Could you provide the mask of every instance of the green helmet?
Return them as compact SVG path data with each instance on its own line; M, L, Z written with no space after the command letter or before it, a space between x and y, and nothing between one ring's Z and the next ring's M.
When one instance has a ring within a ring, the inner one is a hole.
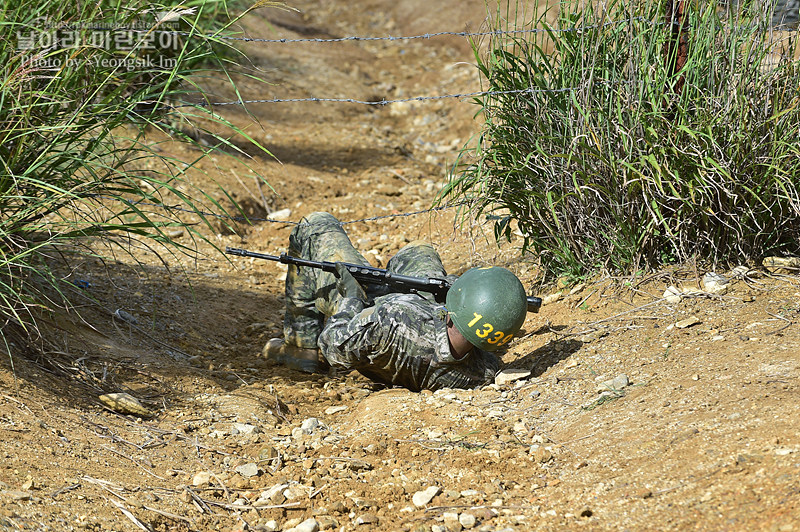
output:
M452 284L446 296L446 305L450 316L457 330L472 344L482 350L493 351L508 343L521 327L525 320L527 311L527 301L525 289L519 279L509 270L499 267L474 268L467 271Z

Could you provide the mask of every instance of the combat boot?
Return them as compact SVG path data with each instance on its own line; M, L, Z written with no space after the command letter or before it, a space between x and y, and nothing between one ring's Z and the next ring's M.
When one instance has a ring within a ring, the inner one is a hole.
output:
M287 346L283 338L273 338L268 341L262 351L262 355L266 360L275 364L283 365L291 369L307 373L314 373L322 370L322 365L319 360L319 349L313 348L301 348L294 346Z

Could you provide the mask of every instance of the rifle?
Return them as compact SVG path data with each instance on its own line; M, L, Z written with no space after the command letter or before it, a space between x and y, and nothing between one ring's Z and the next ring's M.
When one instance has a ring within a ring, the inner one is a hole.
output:
M383 285L391 287L394 291L404 293L412 293L427 292L432 294L436 302L444 303L451 283L447 280L439 278L426 278L401 275L384 269L352 263L342 263L359 283ZM259 253L237 248L226 247L225 253L245 257L250 257L306 267L317 268L330 273L336 273L336 263L327 261L315 261L293 257L283 253L279 256ZM538 312L542 302L541 298L533 296L527 296L527 312Z

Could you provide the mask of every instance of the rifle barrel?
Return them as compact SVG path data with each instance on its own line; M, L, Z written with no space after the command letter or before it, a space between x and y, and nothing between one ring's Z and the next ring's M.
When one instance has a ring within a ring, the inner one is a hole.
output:
M264 254L238 248L226 247L225 253L228 254L246 257L250 257L281 262L280 258L279 256Z
M357 280L379 284L386 282L395 285L403 285L412 291L421 291L433 293L437 301L443 303L445 294L449 288L449 283L443 279L411 277L390 272L386 270L369 266L354 264L345 264L349 271L355 276ZM260 253L238 248L226 247L225 253L245 257L250 257L300 266L315 267L331 273L335 271L335 263L325 261L319 262L289 256L284 253L279 256ZM538 312L542 303L542 299L534 296L527 296L527 312Z

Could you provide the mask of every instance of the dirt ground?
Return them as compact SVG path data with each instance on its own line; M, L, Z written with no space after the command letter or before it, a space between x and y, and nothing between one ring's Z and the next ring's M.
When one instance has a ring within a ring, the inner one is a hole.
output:
M549 297L539 314L530 314L522 334L501 357L506 370L518 370L520 379L479 389L416 393L379 386L356 374L307 375L268 365L260 355L264 342L281 333L283 268L277 263L224 257L210 244L274 253L284 251L292 225L275 223L193 225L211 242L196 242L208 259L147 256L143 270L123 255L117 263L74 263L69 279L89 282L82 320L63 314L43 325L58 347L39 357L14 344L14 356L0 361L0 526L12 530L450 530L794 530L800 522L800 421L797 378L800 373L800 280L789 272L719 271L732 281L725 296L699 292L704 270L690 266L628 279L599 278L561 288L535 285L536 267L511 246L498 249L484 220L458 224L454 209L410 216L388 216L429 208L461 146L479 132L475 106L467 98L410 102L379 107L337 103L282 103L221 110L273 152L279 161L255 153L245 162L214 154L192 176L193 183L230 208L217 186L226 187L254 218L289 208L289 221L323 209L346 221L382 217L345 226L355 243L375 265L381 265L406 242L422 238L438 247L451 274L475 265L502 264L514 270L532 291ZM268 84L239 80L245 99L327 97L378 100L470 92L480 88L466 40L455 36L409 41L247 45L242 48ZM249 36L296 38L418 34L481 28L484 2L440 1L432 12L422 1L301 2L299 14L260 10L244 21ZM97 396L115 391L133 394L153 415L123 415L103 406ZM674 303L661 297L670 284L692 290ZM165 142L161 149L180 157L196 156L186 147ZM273 189L255 184L254 173L265 176ZM189 231L178 238L193 246ZM221 87L219 101L233 98Z

